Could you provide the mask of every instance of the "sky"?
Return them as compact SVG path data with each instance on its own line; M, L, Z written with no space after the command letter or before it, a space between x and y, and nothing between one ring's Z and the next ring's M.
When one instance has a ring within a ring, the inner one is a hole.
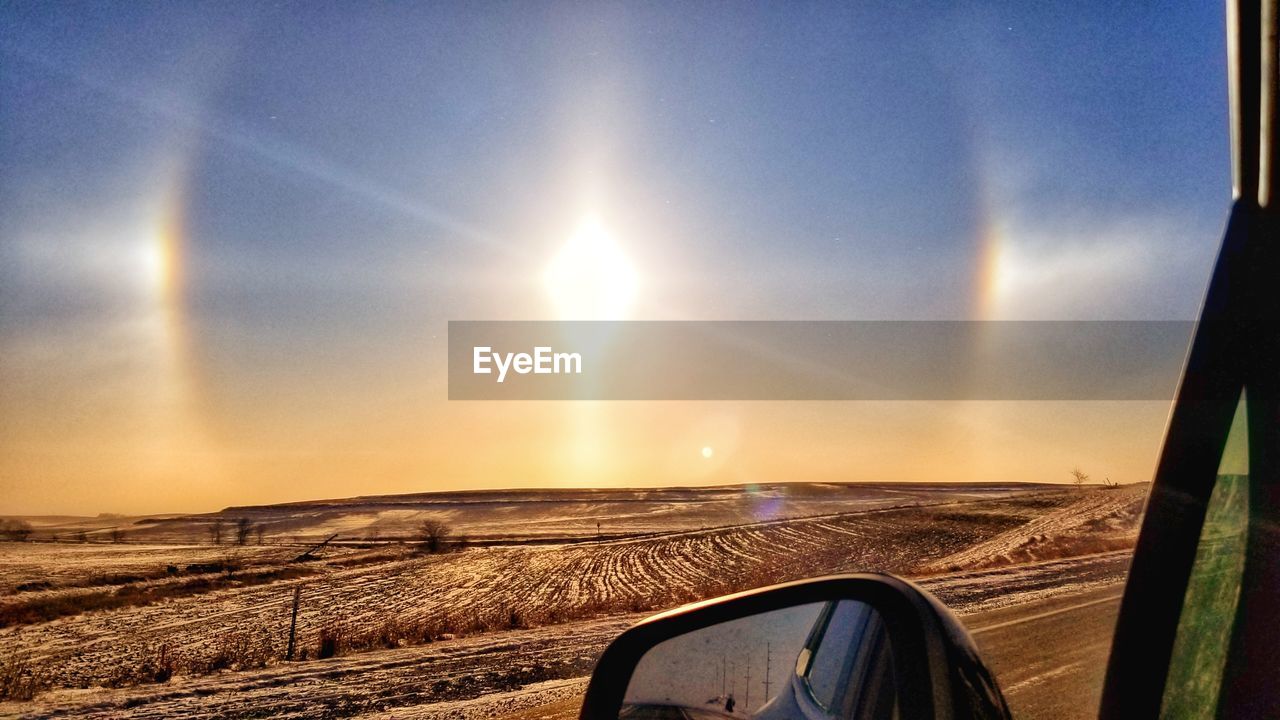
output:
M799 480L1068 481L1071 466L1127 483L1151 478L1168 403L452 403L447 400L444 341L449 320L562 318L545 269L589 218L607 233L635 280L625 319L1194 319L1230 201L1222 3L1037 4L617 3L246 4L9 2L0 6L0 434L0 514L195 512L239 504L380 493L494 487L676 485Z

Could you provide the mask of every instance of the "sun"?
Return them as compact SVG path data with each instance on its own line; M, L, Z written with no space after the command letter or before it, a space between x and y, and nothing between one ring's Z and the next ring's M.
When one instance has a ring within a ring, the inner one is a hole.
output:
M714 449L709 446L704 446L701 450L701 456L705 459L710 459L714 454Z
M544 273L543 280L559 318L565 320L619 320L624 318L635 299L639 282L635 269L596 215L588 215L580 224L577 230L549 264Z

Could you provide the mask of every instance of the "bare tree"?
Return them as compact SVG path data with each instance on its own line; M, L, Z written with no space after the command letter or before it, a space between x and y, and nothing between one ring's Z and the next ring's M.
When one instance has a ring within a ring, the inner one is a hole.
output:
M0 520L0 538L18 542L23 542L29 539L33 531L30 523L23 520L11 519Z
M246 517L240 517L235 522L235 540L237 545L246 545L249 537L253 530L253 525L251 520Z
M1089 475L1083 472L1079 467L1074 467L1069 473L1074 479L1074 483L1077 489L1082 489L1084 484L1089 480Z
M423 550L429 553L437 553L444 552L448 547L452 529L449 525L439 519L429 518L420 522L418 536Z
M126 539L126 531L122 528L116 527L109 530L109 537L112 543L120 544Z
M254 526L254 532L256 537L256 541L258 545L264 544L265 524L259 523Z
M220 517L216 517L209 526L209 532L212 543L216 545L222 544L223 534L225 526L225 520Z

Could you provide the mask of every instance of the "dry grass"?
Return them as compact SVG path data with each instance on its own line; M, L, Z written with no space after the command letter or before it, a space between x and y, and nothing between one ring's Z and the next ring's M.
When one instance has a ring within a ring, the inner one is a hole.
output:
M204 675L226 670L238 671L265 667L280 658L281 652L266 631L251 632L235 632L219 636L213 644L212 652L205 654L184 653L165 643L147 646L137 664L120 666L103 684L109 687L121 687L167 682L176 675Z
M34 664L24 654L0 655L0 701L28 701L47 688L50 684L42 668Z
M215 673L224 670L244 670L265 667L279 657L268 636L262 634L232 633L221 637L215 642L213 654L204 656L186 655L166 643L148 647L137 664L120 666L103 684L108 687L124 687L167 682L176 675L202 675Z
M150 605L162 600L197 595L233 586L244 587L294 579L315 574L316 570L300 567L289 567L218 576L203 576L172 582L149 585L130 581L114 590L96 590L91 592L37 597L8 604L0 608L0 628L16 625L32 624L89 612Z
M181 663L180 667L183 672L189 674L206 674L223 670L243 670L264 667L283 656L283 650L276 645L272 636L265 629L252 632L234 632L218 637L211 655Z
M138 665L121 665L117 667L116 672L103 683L106 687L121 687L147 683L166 683L178 671L180 655L166 643L147 647Z

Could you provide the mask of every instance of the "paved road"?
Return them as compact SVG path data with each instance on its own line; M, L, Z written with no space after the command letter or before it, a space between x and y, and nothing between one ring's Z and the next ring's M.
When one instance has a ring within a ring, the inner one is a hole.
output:
M964 622L974 635L983 657L996 675L1015 718L1054 720L1071 720L1096 717L1112 633L1118 611L1122 584L1094 588L1085 593L1049 598L995 611L966 616Z

